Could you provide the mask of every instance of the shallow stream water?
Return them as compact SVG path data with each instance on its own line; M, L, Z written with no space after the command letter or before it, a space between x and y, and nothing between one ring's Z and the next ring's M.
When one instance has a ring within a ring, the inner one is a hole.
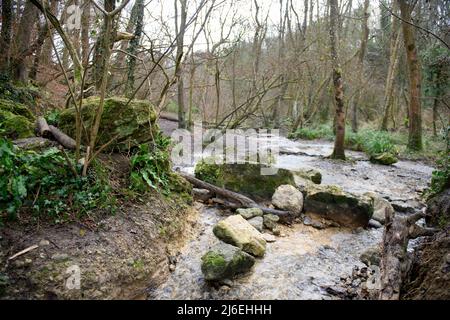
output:
M326 292L325 288L339 283L341 277L346 277L350 275L354 266L364 266L358 259L362 252L381 241L383 229L369 229L356 232L343 228L331 228L320 230L298 223L291 226L283 226L281 235L272 243L268 243L265 256L257 262L249 274L236 278L228 285L213 287L205 282L200 269L201 257L212 245L218 242L212 231L214 224L225 217L230 212L202 205L198 219L198 235L188 242L178 256L175 270L170 274L166 281L150 293L150 299L335 299ZM277 163L278 167L292 170L308 167L315 168L322 173L322 184L333 184L341 186L344 190L355 193L373 191L388 199L413 210L421 210L420 193L426 186L431 176L433 168L417 162L401 161L391 166L384 166L370 163L364 153L347 151L346 155L352 160L347 162L329 160L324 157L331 154L333 145L328 142L293 141L283 138L278 138L280 153ZM193 167L186 167L181 170L192 173ZM271 139L266 137L258 139Z

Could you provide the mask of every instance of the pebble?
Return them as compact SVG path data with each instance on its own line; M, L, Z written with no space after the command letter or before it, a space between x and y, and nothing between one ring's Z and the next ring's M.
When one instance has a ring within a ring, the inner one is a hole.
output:
M47 246L51 243L47 240L46 239L42 239L39 243L39 245L40 247Z
M265 241L269 243L274 242L276 241L276 237L273 235L267 233L263 233L262 235L265 240Z
M51 257L52 260L55 260L60 261L68 259L68 255L64 253L56 253L58 254L53 254Z
M174 272L176 268L177 267L173 264L170 264L169 266L169 270L170 272Z

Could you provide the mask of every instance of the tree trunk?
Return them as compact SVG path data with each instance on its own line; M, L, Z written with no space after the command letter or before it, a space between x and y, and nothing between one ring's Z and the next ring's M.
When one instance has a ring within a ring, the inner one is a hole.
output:
M364 2L362 26L361 44L360 45L358 57L358 67L359 71L358 78L358 84L361 84L363 82L364 74L364 60L366 53L369 34L368 20L370 15L369 12L369 4L370 4L369 0L365 0ZM353 104L352 111L352 119L351 123L353 132L357 132L358 128L358 118L357 114L358 112L358 108L361 102L362 98L362 93L363 89L362 87L356 96Z
M175 0L175 6L176 14L175 18L177 35L176 71L175 71L177 79L177 96L178 106L179 128L186 128L184 95L184 91L183 70L182 66L184 43L184 38L186 26L187 13L186 0ZM178 17L177 13L178 9L177 1L180 1L181 7L180 20L180 24L178 27Z
M392 102L393 97L394 81L399 59L399 55L398 53L400 45L400 37L401 35L399 31L400 24L398 19L392 15L392 26L390 46L390 59L387 77L386 80L383 111L384 113L380 129L386 131L388 128L388 121L392 106L393 100ZM394 6L393 10L396 11L396 6Z
M345 151L344 147L345 137L345 120L344 97L342 71L339 60L338 49L338 38L337 34L338 22L338 0L329 0L330 14L329 16L330 20L329 26L330 42L330 47L333 71L333 78L335 97L336 110L335 121L336 136L334 146L334 151L330 158L345 160Z
M12 72L12 79L16 81L26 82L28 77L28 70L26 62L26 57L23 53L27 50L30 44L32 32L34 25L37 20L37 11L35 7L32 3L27 1L25 5L24 11L21 18L16 37L14 42L15 44L14 57L11 62Z
M409 113L409 131L408 148L412 150L418 151L422 150L422 136L421 103L420 99L421 97L421 80L420 67L414 35L414 28L411 24L411 17L412 5L406 0L398 0L401 13L404 44L407 56L407 63L409 71L409 84L410 90Z
M130 41L129 46L127 50L128 54L127 61L127 81L125 93L130 96L134 90L134 86L135 78L134 76L136 67L136 56L138 52L138 48L141 38L143 30L144 6L144 0L136 0L132 12L132 13L136 15L129 18L135 22L134 31L134 38Z
M115 36L113 31L115 28L109 24L113 24L113 19L107 19L105 16L103 23L102 29L99 35L96 43L94 59L94 78L96 90L101 91L102 81L105 74L104 70L107 63L106 58L106 52L111 50L112 43ZM108 12L112 12L115 8L115 0L105 0L105 10Z
M9 74L10 60L10 50L12 34L12 23L14 18L12 0L2 0L2 25L0 37L0 73Z
M85 67L88 65L89 59L90 44L89 42L90 32L91 6L90 1L86 0L84 4L83 13L83 14L81 18L81 24L82 28L81 33L81 38L82 58L82 62Z

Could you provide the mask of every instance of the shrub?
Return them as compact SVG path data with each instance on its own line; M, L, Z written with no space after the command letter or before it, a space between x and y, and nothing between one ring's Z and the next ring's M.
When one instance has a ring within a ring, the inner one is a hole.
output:
M316 127L306 127L300 128L295 132L290 134L288 138L296 139L300 139L311 140L323 138L326 139L332 139L334 135L331 125L324 124Z
M168 193L170 186L170 176L171 168L168 147L170 143L169 139L164 137L159 133L155 138L155 142L140 145L137 152L131 157L131 187L136 190L142 192L146 191L149 187L156 190L160 189Z
M81 218L92 210L99 208L108 208L114 211L114 198L111 194L111 189L106 179L102 179L99 166L93 166L86 177L82 177L73 173L72 168L80 172L82 166L76 166L68 155L68 161L59 149L50 148L42 152L16 150L9 141L0 138L0 219L7 214L10 219L15 219L19 210L29 209L37 216L43 216L50 217L54 223L58 223L73 219ZM71 162L70 168L67 161Z

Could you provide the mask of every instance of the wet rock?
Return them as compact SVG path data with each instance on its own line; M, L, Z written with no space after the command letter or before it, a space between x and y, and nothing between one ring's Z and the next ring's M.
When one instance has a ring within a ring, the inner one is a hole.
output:
M240 208L236 210L237 214L240 214L243 218L248 220L254 217L261 216L263 215L263 211L261 209L257 208Z
M307 226L311 226L315 228L320 230L321 229L325 229L326 227L326 225L317 220L312 218L308 216L305 216L303 219L303 224Z
M277 222L278 222L280 218L276 215L272 214L267 214L263 216L263 220L264 226L265 227L268 229L273 231L277 226Z
M385 220L386 209L389 213L393 213L394 209L390 202L377 194L373 192L368 192L363 195L365 195L369 197L373 200L374 211L373 212L372 219L373 219L383 224L384 224Z
M376 220L372 219L370 219L369 222L369 227L376 228L381 228L384 226L381 223Z
M228 279L238 274L248 272L255 263L255 259L250 255L238 248L228 244L220 243L208 251L202 258L201 270L206 280L213 281Z
M412 214L420 210L425 206L419 202L415 200L393 200L395 201L391 201L391 204L395 211L396 211L408 214Z
M206 202L212 197L211 193L209 190L203 189L193 188L192 190L194 199L199 201Z
M263 233L262 235L263 237L267 243L271 243L276 241L276 237L273 235L267 233Z
M297 215L301 214L303 207L303 195L298 189L291 185L280 185L276 190L272 197L272 202L274 206L282 210L289 211Z
M371 162L385 165L390 165L395 163L399 161L398 160L397 158L394 154L387 152L385 152L383 153L371 156L370 159Z
M265 255L266 242L259 231L252 226L249 222L239 215L233 215L221 221L214 226L213 231L216 237L225 242L236 246L246 252L258 257Z
M381 255L381 250L379 246L375 246L370 248L363 252L360 256L360 261L369 266L373 265L378 266L380 265Z
M294 175L291 171L284 169L278 169L273 175L264 175L261 170L266 167L264 164L258 163L232 164L218 164L214 163L214 158L207 158L197 164L195 168L195 176L199 179L211 183L215 185L232 191L241 193L253 197L259 197L269 199L273 194L278 186L288 184L295 185Z
M366 196L357 196L344 191L336 186L316 186L308 186L306 191L307 193L304 204L304 209L306 213L311 213L336 222L341 225L353 228L366 227L373 213L373 200Z
M314 169L310 168L312 169L302 169L293 171L295 175L296 175L307 180L311 181L316 184L320 184L322 180L322 175L318 170Z
M259 216L249 219L248 221L251 225L259 231L262 232L263 228L263 217Z
M44 239L42 239L39 243L39 247L48 246L50 243L48 240Z

